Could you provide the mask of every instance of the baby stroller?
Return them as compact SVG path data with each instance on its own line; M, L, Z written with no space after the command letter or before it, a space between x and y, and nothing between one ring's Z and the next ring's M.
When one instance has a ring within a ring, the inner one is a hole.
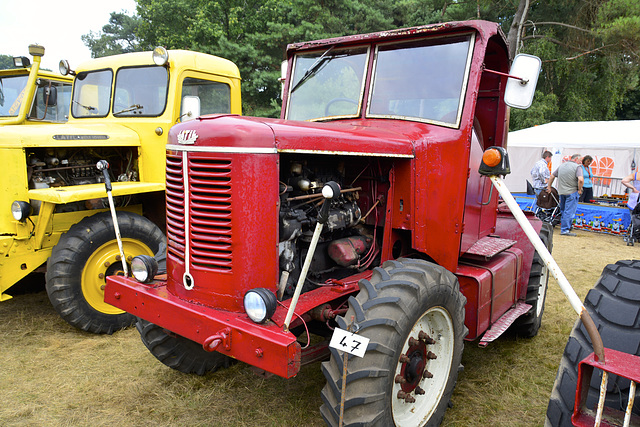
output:
M560 224L561 214L559 207L559 198L557 190L552 187L550 192L543 190L539 193L536 199L537 209L536 207L535 215L541 220L554 226Z
M638 203L632 211L630 217L631 219L629 227L626 233L623 238L627 245L628 246L634 246L634 242L640 242L640 203Z

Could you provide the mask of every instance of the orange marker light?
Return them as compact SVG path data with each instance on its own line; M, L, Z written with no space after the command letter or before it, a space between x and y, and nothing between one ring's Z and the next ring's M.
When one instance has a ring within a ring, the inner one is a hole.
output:
M484 164L490 167L494 167L501 163L502 158L501 153L496 149L494 148L486 150L483 154L483 160Z

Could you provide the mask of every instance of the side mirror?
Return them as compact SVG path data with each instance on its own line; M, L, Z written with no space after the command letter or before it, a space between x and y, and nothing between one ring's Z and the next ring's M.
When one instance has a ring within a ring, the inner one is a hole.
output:
M541 68L541 59L535 56L526 54L519 54L514 58L509 75L518 78L508 77L504 98L505 103L511 107L521 109L525 109L529 108L532 102Z
M48 107L52 107L57 105L57 88L54 86L46 86L42 92L43 96L43 104L47 106Z
M279 81L281 85L281 101L284 97L285 86L284 88L284 86L287 74L288 68L288 61L284 60L281 64L281 76L279 79Z
M185 96L182 100L180 121L183 122L195 119L195 118L200 116L201 105L200 104L200 98L197 96Z

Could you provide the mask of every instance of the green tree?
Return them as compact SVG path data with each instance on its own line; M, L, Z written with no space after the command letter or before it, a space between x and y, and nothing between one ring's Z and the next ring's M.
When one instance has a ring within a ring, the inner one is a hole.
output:
M1 55L0 53L0 69L7 69L14 68L13 57L8 55Z
M638 58L640 42L640 3L635 0L559 0L552 2L536 0L482 0L468 1L446 0L221 0L214 2L206 0L137 0L137 15L132 17L114 13L102 33L86 35L82 38L96 56L133 50L147 50L159 45L169 48L201 51L227 58L238 64L243 78L243 107L246 114L276 116L278 109L280 64L287 44L318 39L455 20L482 19L499 22L507 36L512 54L520 52L538 55L544 62L533 107L527 112L513 111L511 129L554 121L615 119L618 111L638 85Z
M541 102L547 104L537 109L543 113L538 124L555 121L611 120L616 118L616 112L627 96L638 84L637 37L632 28L626 32L626 38L621 36L628 23L640 18L640 6L631 7L631 1L619 0L585 2L574 0L562 0L554 2L533 2L521 31L518 47L520 51L537 55L543 60L543 68L534 105ZM531 119L526 116L530 113L513 111L511 125L512 130L526 127ZM622 24L618 19L621 15L628 14ZM562 23L555 19L559 16L563 17Z
M139 40L137 34L137 30L140 23L140 19L137 15L131 16L121 12L121 13L112 12L109 19L109 23L103 26L101 32L94 33L94 32L81 36L82 41L91 50L93 58L125 53L139 51Z

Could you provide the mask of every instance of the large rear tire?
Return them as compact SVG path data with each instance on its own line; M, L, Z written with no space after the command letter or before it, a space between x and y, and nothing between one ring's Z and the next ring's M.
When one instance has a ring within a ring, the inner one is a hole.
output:
M468 331L464 324L464 306L467 299L460 293L457 278L444 268L421 260L401 259L384 263L382 268L376 268L370 281L361 279L359 295L349 298L349 308L345 316L337 319L342 329L350 329L370 339L365 356L361 358L350 355L347 362L346 386L344 400L344 426L424 426L439 425L447 408L456 382L463 349L463 339ZM323 419L331 426L339 425L344 356L332 347L330 360L321 365L327 382L321 393L323 404L320 409Z
M142 342L155 357L166 366L184 373L191 374L203 375L208 372L212 372L220 368L228 368L235 360L218 352L208 352L204 350L202 346L195 342L181 336L172 333L154 324L142 319L137 319L136 327L140 334Z
M69 231L62 235L58 243L54 248L47 264L46 281L46 289L51 303L63 319L73 326L87 332L111 334L120 329L132 325L135 320L134 316L104 302L104 288L107 276L122 273L122 267L119 250L110 212L103 212L83 219L70 227ZM166 246L166 240L161 230L145 217L128 212L118 212L117 216L125 255L129 263L134 256L144 254L153 256Z
M548 269L538 252L534 251L532 263L527 290L526 303L531 305L532 307L528 313L518 318L513 325L513 330L519 335L523 337L530 338L536 336L541 326L549 279ZM539 235L540 238L550 253L551 253L553 245L553 225L543 222Z
M640 356L640 261L619 261L615 264L607 265L595 287L589 291L584 303L603 339L604 347ZM551 395L546 416L546 426L570 427L576 392L578 363L593 351L589 337L579 319L574 326L564 351ZM628 400L629 380L611 375L608 382L606 406L625 411ZM599 394L599 379L594 374L589 388L587 406L592 408L597 402ZM633 412L640 415L640 390L637 391Z

